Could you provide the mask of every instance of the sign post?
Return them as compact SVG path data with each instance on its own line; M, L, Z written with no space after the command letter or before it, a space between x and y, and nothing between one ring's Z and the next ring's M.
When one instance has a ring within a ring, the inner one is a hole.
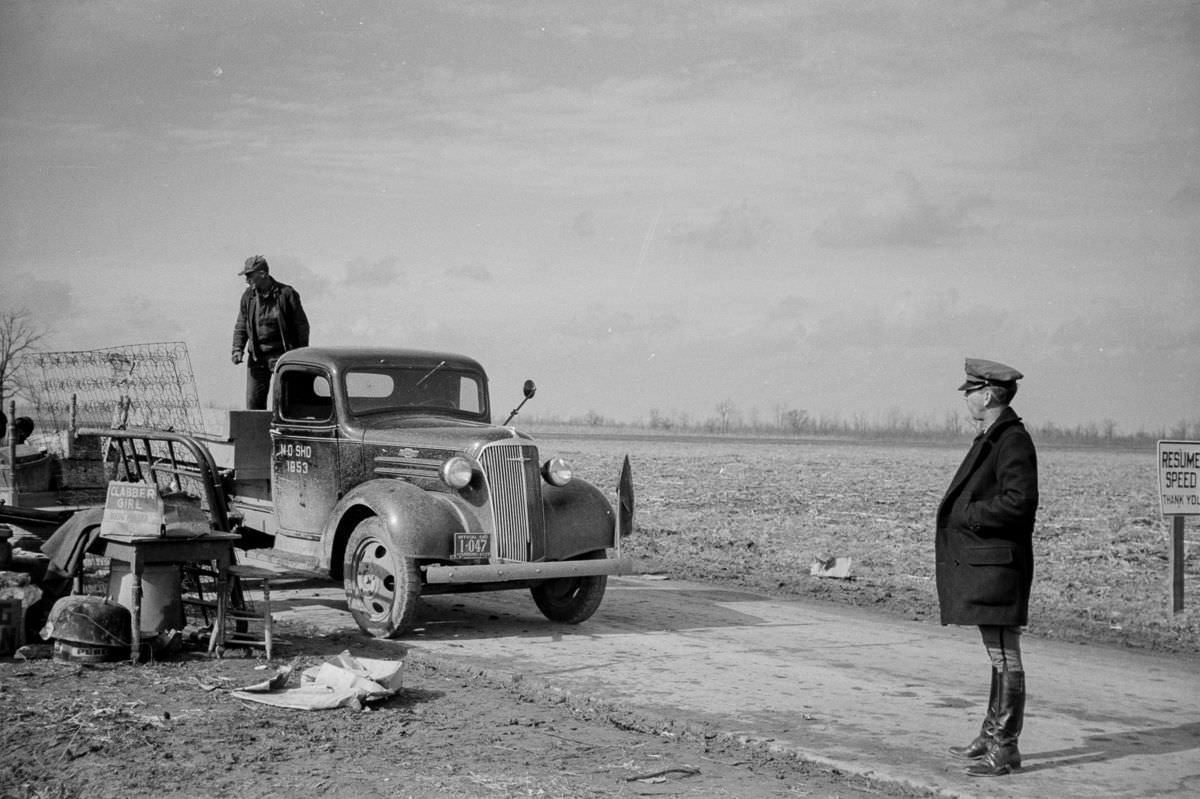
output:
M1158 468L1161 511L1164 517L1171 517L1172 521L1168 551L1169 568L1171 576L1171 608L1174 613L1182 612L1184 605L1184 575L1185 571L1184 518L1189 515L1200 515L1200 441L1158 441Z

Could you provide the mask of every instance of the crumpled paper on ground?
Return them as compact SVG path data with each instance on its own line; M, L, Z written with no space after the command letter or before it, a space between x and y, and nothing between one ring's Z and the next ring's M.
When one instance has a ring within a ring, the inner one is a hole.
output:
M851 557L831 557L826 559L820 558L814 559L810 567L810 575L822 578L850 579L850 574L852 561Z
M361 708L364 703L387 698L401 690L403 662L353 657L347 649L334 660L305 670L301 675L301 685L287 689L292 667L281 667L273 677L263 682L233 691L232 696L239 699L285 708L305 710L320 710L341 707Z

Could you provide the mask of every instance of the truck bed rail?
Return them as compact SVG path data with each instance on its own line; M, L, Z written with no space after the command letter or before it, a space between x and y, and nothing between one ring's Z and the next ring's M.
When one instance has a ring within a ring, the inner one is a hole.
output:
M199 483L213 528L223 532L231 532L227 498L219 471L207 447L199 440L190 434L147 428L81 428L76 433L81 436L96 436L110 439L117 452L118 464L124 471L124 477L129 480L155 480L158 474L169 474L174 485L179 486L183 477ZM191 457L186 459L176 446L183 448Z

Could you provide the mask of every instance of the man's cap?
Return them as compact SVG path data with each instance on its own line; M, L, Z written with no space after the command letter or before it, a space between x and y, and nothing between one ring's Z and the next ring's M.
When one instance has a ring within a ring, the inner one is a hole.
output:
M958 387L958 391L972 391L989 385L1006 386L1011 386L1024 377L1022 373L1011 367L1001 363L985 359L967 358L965 364L966 381Z
M244 267L238 275L246 275L256 271L263 270L269 271L267 260L261 255L253 255L245 260Z

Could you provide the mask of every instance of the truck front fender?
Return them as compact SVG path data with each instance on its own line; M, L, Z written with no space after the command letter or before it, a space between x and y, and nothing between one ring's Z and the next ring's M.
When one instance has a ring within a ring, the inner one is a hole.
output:
M460 509L449 496L426 491L404 481L391 479L379 479L360 484L338 501L331 513L323 536L324 550L332 576L340 579L345 545L354 528L365 518L375 516L380 518L396 543L406 555L416 558L446 558L450 556L454 533L471 530L475 525L471 517Z
M582 554L617 546L615 539L615 517L611 504L600 490L585 481L576 479L561 487L544 484L543 489L543 502L547 534L547 560L566 560Z

